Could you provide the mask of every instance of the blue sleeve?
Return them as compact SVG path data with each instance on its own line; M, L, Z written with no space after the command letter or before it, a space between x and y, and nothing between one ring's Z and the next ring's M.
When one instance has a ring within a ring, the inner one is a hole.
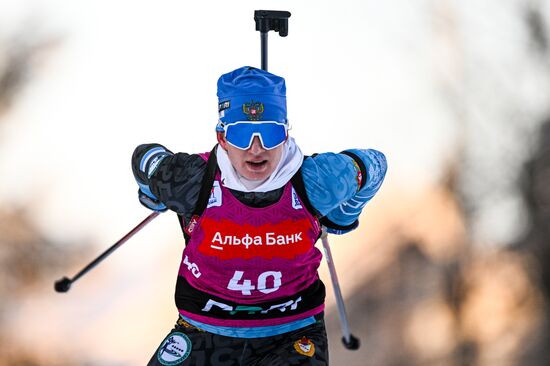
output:
M326 221L332 225L326 225L328 229L332 226L336 229L348 228L348 230L333 230L334 233L343 233L354 229L357 225L358 218L364 206L378 191L386 174L387 164L384 154L376 150L370 149L351 149L339 154L331 153L318 154L303 161L302 172L306 193L312 205Z

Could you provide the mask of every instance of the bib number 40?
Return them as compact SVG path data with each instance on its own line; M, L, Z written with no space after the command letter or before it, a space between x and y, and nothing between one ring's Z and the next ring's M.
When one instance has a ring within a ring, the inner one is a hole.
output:
M235 272L232 278L229 282L227 288L236 291L240 291L244 295L251 295L253 290L259 291L265 294L268 294L276 291L280 288L282 275L281 272L275 271L268 271L261 273L258 277L255 286L250 279L243 279L244 273L243 271L235 271Z

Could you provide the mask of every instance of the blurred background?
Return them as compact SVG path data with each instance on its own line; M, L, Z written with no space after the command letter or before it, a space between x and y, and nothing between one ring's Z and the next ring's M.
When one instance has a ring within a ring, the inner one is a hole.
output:
M289 37L269 36L269 71L286 77L291 132L306 154L350 148L375 148L386 153L389 168L383 188L362 213L360 228L346 236L329 237L353 332L361 339L362 347L353 353L344 349L326 264L319 270L329 289L327 317L332 365L550 365L550 268L550 2L542 0L396 0L390 1L354 0L304 2L288 1L211 1L207 2L103 0L4 0L0 2L0 365L21 366L49 365L124 366L145 365L178 316L172 298L183 242L174 214L162 214L65 294L54 293L53 281L74 274L150 214L139 203L130 165L131 152L138 144L158 141L174 151L203 152L212 149L217 118L216 80L221 74L244 65L260 67L260 39L254 28L253 12L257 9L290 10Z

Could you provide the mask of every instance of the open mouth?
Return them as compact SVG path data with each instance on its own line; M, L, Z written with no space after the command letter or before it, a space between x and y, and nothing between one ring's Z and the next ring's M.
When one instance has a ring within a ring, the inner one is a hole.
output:
M253 169L260 169L266 165L267 164L267 160L262 160L260 161L248 161L246 162L249 167Z

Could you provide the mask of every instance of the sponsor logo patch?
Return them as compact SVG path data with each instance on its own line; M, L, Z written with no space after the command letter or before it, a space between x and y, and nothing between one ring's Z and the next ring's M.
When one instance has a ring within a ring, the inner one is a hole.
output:
M207 208L214 207L218 207L222 205L222 193L220 185L220 182L216 180L216 181L213 182L213 186L211 192L211 194L208 201Z
M294 345L294 349L300 354L306 356L311 357L314 355L315 351L315 347L312 341L310 340L306 337L302 337L300 340L295 342Z
M230 102L228 99L227 101L223 101L218 104L218 111L220 112L226 109L230 108Z
M230 108L230 101L228 100L229 101L224 101L219 103L218 106L219 117L220 119L224 117L225 115L225 110Z
M257 314L266 314L276 310L281 312L290 311L288 312L294 311L298 308L299 304L302 300L301 295L296 299L292 299L286 302L272 305L268 308L263 308L258 306L242 305L238 305L234 306L216 301L210 298L201 311L208 312L212 311L215 314L219 314L220 310L226 312L227 312L231 315L246 313L250 315Z
M160 363L167 366L176 365L187 359L192 349L191 342L188 337L184 334L179 332L174 332L167 336L160 347L157 354L157 358Z
M352 162L354 166L356 173L357 190L358 192L361 188L361 186L363 179L361 169L355 160L352 159Z
M291 259L311 250L312 244L306 234L310 229L310 223L308 219L302 219L297 221L286 220L276 224L268 224L258 227L246 223L242 224L223 219L219 221L204 216L201 220L201 227L205 233L198 251L207 256L214 256L224 260L235 258L248 259L259 257L268 259L277 258Z
M303 209L303 207L294 188L292 188L292 207L297 210L299 209Z
M157 169L159 165L166 156L167 158L167 154L160 154L158 155L157 155L152 159L148 169L148 172L147 175L150 179Z
M199 218L199 216L195 215L190 219L190 221L186 227L185 226L185 231L187 234L187 235L191 236L198 222Z
M177 322L177 326L178 325L185 328L190 329L197 330L203 332L204 332L202 329L198 328L195 326L189 323L183 319L181 318L179 318Z

